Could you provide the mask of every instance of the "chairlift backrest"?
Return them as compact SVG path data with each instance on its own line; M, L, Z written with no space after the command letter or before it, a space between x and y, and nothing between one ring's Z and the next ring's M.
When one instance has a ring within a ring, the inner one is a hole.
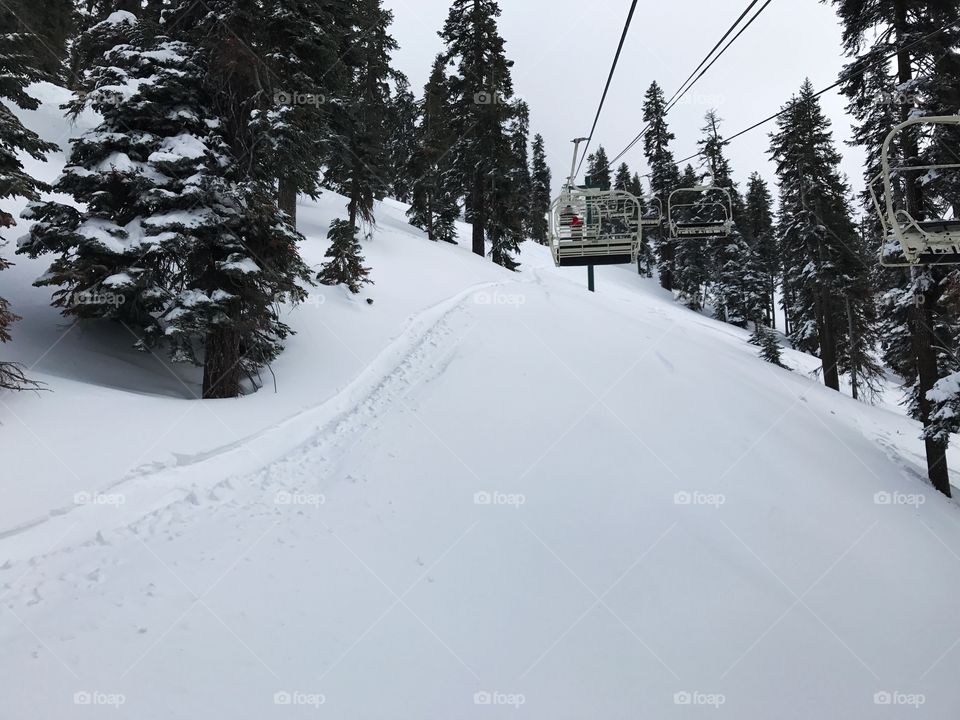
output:
M935 136L937 132L957 128L956 137L952 139L960 148L960 115L945 116L914 117L894 127L883 142L880 174L871 182L870 189L873 202L883 230L884 241L881 248L880 264L887 267L906 267L922 265L960 264L960 219L955 206L947 201L952 217L918 217L924 210L908 207L906 200L908 183L923 183L930 179L939 178L946 172L960 173L960 163L924 164L922 160L903 159L898 162L894 156L894 149L902 146L898 141L901 135L916 128L921 133L926 130ZM899 253L903 260L895 259Z
M732 233L733 219L733 197L729 188L712 185L703 185L690 188L679 188L671 193L668 200L668 219L671 237L675 239L714 237L727 237Z

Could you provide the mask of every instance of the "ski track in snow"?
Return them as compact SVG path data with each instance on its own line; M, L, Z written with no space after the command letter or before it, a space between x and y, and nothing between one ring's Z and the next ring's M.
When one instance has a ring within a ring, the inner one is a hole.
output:
M193 515L223 507L248 509L276 505L264 497L281 492L322 494L340 459L376 426L378 416L386 407L403 400L414 386L444 372L459 339L450 322L477 293L518 281L478 283L414 316L400 335L350 384L320 406L301 413L277 425L213 451L194 456L175 465L137 473L110 486L110 490L122 488L131 508L143 508L146 503L133 497L139 492L155 494L159 487L167 491L151 504L153 509L136 517L116 517L123 511L104 505L82 505L65 508L33 523L0 535L1 572L16 579L0 576L0 600L12 608L15 604L36 605L44 600L43 588L51 581L42 567L53 557L73 554L82 548L103 548L135 535L140 539L171 531L170 526L188 523ZM73 589L79 589L77 578L102 578L101 559L59 580L73 582ZM229 455L247 469L225 477L220 471ZM315 478L312 487L290 486L285 478ZM20 542L18 562L12 559L10 543ZM60 539L78 534L82 537L59 547ZM251 461L260 469L249 472ZM252 487L256 491L252 496L244 490Z

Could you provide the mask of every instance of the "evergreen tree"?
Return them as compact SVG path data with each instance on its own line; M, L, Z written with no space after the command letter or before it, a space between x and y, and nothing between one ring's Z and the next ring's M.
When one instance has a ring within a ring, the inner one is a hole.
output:
M339 60L354 50L349 40L355 19L352 13L334 3L311 0L275 0L256 13L256 24L249 29L248 46L257 56L246 59L262 64L257 73L264 92L272 102L268 111L254 114L253 128L270 152L262 155L277 179L279 205L296 227L298 195L302 193L314 198L320 194L318 177L324 161L334 145L332 125L341 115L342 105L351 103L346 98L350 91L350 65Z
M420 121L415 133L416 149L411 157L409 175L414 178L412 185L412 204L407 213L411 223L425 231L429 239L455 242L455 222L460 213L457 189L457 175L451 161L450 148L456 143L451 130L447 80L445 74L445 59L441 56L435 60L430 78L425 88L420 113Z
M552 179L551 172L547 164L544 140L542 135L538 134L534 137L532 150L531 185L530 235L532 239L541 244L548 244L548 225L547 216L549 212L552 200L552 192L551 185Z
M844 48L852 61L842 76L842 89L850 101L850 109L857 121L855 140L866 147L868 180L872 180L877 167L883 140L893 125L915 114L926 115L951 114L957 112L957 87L960 76L956 67L960 32L953 21L960 15L960 0L831 0L842 20ZM940 381L956 371L954 359L939 349L954 347L955 312L944 303L948 274L940 268L913 268L908 272L894 271L884 276L888 289L881 304L885 361L905 380L909 412L924 425L928 476L935 488L950 496L951 492L946 457L946 436L938 421L949 402ZM908 174L903 177L904 200L911 215L923 218L933 204L920 174ZM902 135L899 150L903 158L919 158L924 150L916 133L911 130ZM884 59L895 51L897 56L892 64ZM936 385L940 391L934 398L930 394Z
M399 46L389 33L393 13L382 8L382 0L355 0L356 22L348 39L353 72L349 98L338 114L337 136L328 159L326 181L349 199L348 208L350 225L355 229L359 221L372 224L375 201L383 199L389 190L390 161L386 149L388 128L387 123L390 101L390 81L396 77L390 65L390 53Z
M645 195L643 184L639 174L638 173L634 173L631 178L628 188L628 191L636 197L641 198Z
M55 82L60 81L64 76L68 42L71 38L74 22L74 0L44 0L40 2L29 2L25 0L8 0L0 5L0 24L5 43L17 41L8 47L14 50L14 45L29 58L29 65L41 76Z
M759 357L768 362L783 368L786 368L782 360L782 351L777 334L773 329L762 323L755 324L754 330L749 339L750 343L760 348Z
M323 267L318 279L324 285L346 285L353 294L359 293L363 285L373 283L368 277L370 269L363 266L361 247L356 237L357 229L346 220L333 220L328 234L331 244L325 256L330 259Z
M644 96L643 111L643 119L649 128L644 137L644 151L650 171L651 192L660 199L665 212L671 191L683 186L680 179L680 173L669 145L676 137L669 131L666 119L666 99L662 90L657 83L653 82ZM675 286L674 280L676 271L676 243L670 239L665 224L662 229L652 234L653 243L657 252L660 282L663 289L672 290Z
M204 116L165 118L166 109L193 103L198 92L180 74L199 73L185 46L158 40L155 48L134 14L119 11L87 30L89 44L111 46L78 82L78 92L68 109L74 114L89 106L104 118L101 124L74 141L70 158L54 189L75 199L85 210L54 201L29 205L23 216L37 221L19 251L34 257L50 252L59 255L37 285L57 287L53 304L70 317L119 319L141 335L142 346L149 346L165 335L160 318L169 307L169 290L176 284L174 264L185 253L184 236L163 219L163 213L188 212L205 191L205 165L221 155L206 143L208 136ZM159 216L159 226L152 223Z
M704 308L706 286L710 278L709 254L706 240L698 238L691 238L677 243L672 261L672 279L671 286L678 294L680 301L693 310L698 311ZM692 165L688 164L679 180L679 187L693 187L699 185L700 180Z
M390 170L391 195L400 202L409 203L412 198L415 177L410 174L411 159L418 150L417 128L420 112L415 98L409 87L409 81L400 73L396 73L395 88L388 104L387 121L387 152Z
M390 189L391 160L387 147L389 129L390 81L398 79L390 64L390 52L399 47L388 31L393 18L392 12L382 8L382 0L357 0L354 8L357 22L348 41L354 70L348 106L341 109L336 130L338 136L328 160L326 181L348 198L349 227L355 232L348 234L334 226L331 230L333 242L328 253L329 259L318 276L321 282L332 276L342 277L341 272L362 269L362 257L355 239L359 221L368 226L374 224L374 203L384 198ZM345 282L355 293L364 281L364 276Z
M880 373L875 364L867 362L862 347L875 338L873 300L870 293L866 249L852 219L848 188L839 171L841 158L834 146L829 121L824 115L810 81L805 81L798 96L791 99L778 121L779 131L772 135L771 153L776 164L781 196L780 239L789 304L787 309L792 325L791 339L795 346L821 356L825 385L839 391L839 375L857 365L858 381ZM854 362L844 362L845 355ZM855 336L851 344L851 328Z
M506 58L503 39L496 25L501 12L497 0L454 0L440 35L446 45L444 59L457 70L448 79L452 134L457 140L451 151L453 164L460 178L459 186L467 193L467 221L473 224L473 253L485 255L485 242L490 240L493 260L506 267L513 267L512 250L513 241L507 229L518 219L502 216L506 210L497 203L509 189L513 163L512 128L519 108L513 101L512 62Z
M620 164L616 172L613 188L622 191L630 192L632 177L628 166L625 162Z
M511 152L506 161L509 165L506 174L507 181L506 194L499 205L504 211L503 219L504 229L509 239L509 245L505 246L508 256L497 263L508 267L517 267L512 258L512 253L519 252L519 244L527 239L532 205L532 180L529 161L529 109L525 101L518 101L515 105L514 117L509 127L511 142Z
M0 37L0 203L15 195L35 201L39 199L39 193L47 188L26 172L18 154L22 153L40 161L47 152L57 149L55 145L45 142L34 132L26 128L12 111L11 103L23 109L36 109L39 103L25 91L26 86L44 77L29 49L35 39L23 33L1 32ZM0 389L19 389L30 385L17 364L0 361ZM0 296L0 343L10 341L10 324L17 320L7 301ZM0 250L8 242L1 231L16 225L14 217L0 205ZM0 255L0 271L8 268L11 264Z
M589 187L604 190L610 190L612 186L612 177L609 160L604 148L601 144L595 153L591 154L588 158L587 183Z
M117 43L80 80L80 94L72 109L88 103L103 116L103 123L77 140L56 189L77 199L83 210L53 202L30 206L26 216L37 220L22 250L34 256L51 251L59 256L38 284L59 286L53 302L69 316L119 319L140 335L141 348L166 340L175 360L204 364L203 396L207 399L238 396L244 372L250 377L277 356L290 329L279 319L279 303L304 297L299 283L308 277L295 247L300 237L280 220L270 148L258 146L254 128L271 101L262 90L259 61L244 48L238 51L236 41L263 24L249 6L218 0L202 6L186 1L169 8L178 39L151 36L130 13L117 12L89 30Z
M714 186L729 190L732 200L734 222L729 236L710 239L704 248L709 256L705 264L714 278L710 292L716 318L743 327L761 317L764 291L763 278L757 256L740 229L739 221L745 216L743 201L733 180L731 166L723 152L724 142L719 131L721 120L712 109L706 115L706 124L703 129L704 137L699 143L704 164ZM706 194L697 199L694 212L706 218L715 218L717 197Z
M102 64L104 54L114 47L116 38L105 32L104 22L115 12L133 16L139 20L143 13L143 3L138 0L86 0L76 3L73 21L75 38L70 43L67 67L67 76L69 88L74 91L82 90L82 82L88 70L98 64ZM120 28L120 24L112 23L114 27ZM94 26L100 26L97 31L93 31Z
M780 266L773 210L773 199L766 181L756 172L750 176L745 202L744 213L738 224L749 239L760 275L762 285L763 319L772 328L776 329L776 318L775 295Z

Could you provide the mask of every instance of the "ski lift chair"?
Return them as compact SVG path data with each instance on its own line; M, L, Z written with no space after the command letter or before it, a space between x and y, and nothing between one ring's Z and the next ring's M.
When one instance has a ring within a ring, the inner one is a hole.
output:
M733 199L731 191L727 188L713 185L703 185L690 188L681 188L672 192L668 200L668 220L672 239L683 239L713 237L729 237L732 232L733 222Z
M960 220L957 216L957 206L950 207L953 217L921 219L913 216L906 204L906 183L914 181L935 178L946 172L957 172L960 168L960 142L956 149L957 163L932 165L908 164L912 160L904 159L905 164L895 165L894 148L902 133L916 126L929 131L951 127L960 128L960 115L946 116L914 117L896 126L888 135L883 144L881 157L882 171L872 182L870 189L874 205L880 219L885 240L881 249L880 264L886 267L908 267L920 265L937 265L960 264Z
M549 239L554 261L558 267L569 267L636 263L641 239L641 203L634 195L622 191L567 187L551 206Z

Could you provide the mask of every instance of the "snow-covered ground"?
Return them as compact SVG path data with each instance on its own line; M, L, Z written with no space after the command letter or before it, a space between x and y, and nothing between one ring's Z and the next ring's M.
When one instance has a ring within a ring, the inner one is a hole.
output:
M431 243L406 224L402 206L389 201L378 207L378 231L365 250L376 284L357 297L324 287L288 318L298 333L258 394L237 401L199 402L197 373L134 351L123 327L69 327L48 305L49 290L29 287L46 263L24 260L0 276L2 291L24 317L4 355L23 362L54 392L0 396L0 452L5 459L0 524L0 718L18 720L81 718L454 718L529 717L538 720L664 718L957 718L960 692L952 671L960 658L960 513L924 482L918 427L888 405L868 407L825 389L808 376L815 359L787 352L792 374L759 361L744 332L684 310L654 284L626 268L598 268L598 294L586 293L584 271L554 269L545 249L527 243L517 275L501 270L462 247ZM326 227L343 209L344 199L329 194L300 206L308 263L322 263ZM55 109L63 93L46 86L44 107L26 121L55 141L68 135ZM38 172L54 176L61 156Z

